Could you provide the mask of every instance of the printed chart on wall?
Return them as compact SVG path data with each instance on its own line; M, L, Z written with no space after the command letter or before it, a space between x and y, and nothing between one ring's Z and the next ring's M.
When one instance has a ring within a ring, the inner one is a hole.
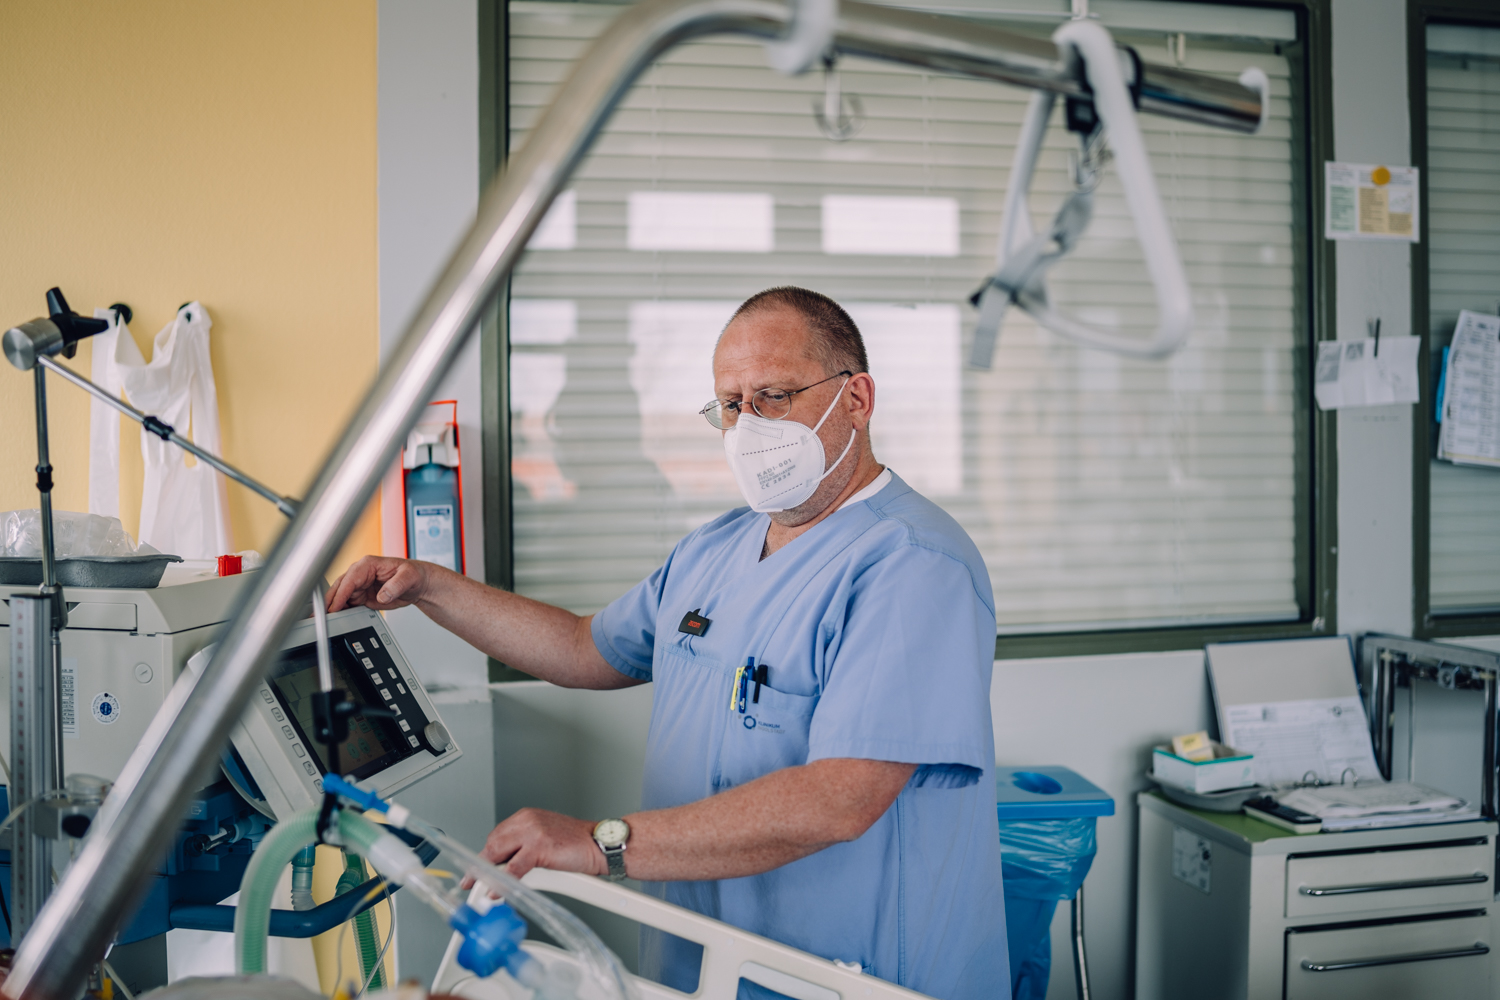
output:
M1420 232L1418 168L1325 162L1325 228L1328 238L1342 240L1389 240L1418 242Z
M1465 310L1460 313L1451 346L1444 350L1443 374L1438 390L1437 417L1441 425L1437 457L1458 464L1500 467L1500 316L1479 314Z

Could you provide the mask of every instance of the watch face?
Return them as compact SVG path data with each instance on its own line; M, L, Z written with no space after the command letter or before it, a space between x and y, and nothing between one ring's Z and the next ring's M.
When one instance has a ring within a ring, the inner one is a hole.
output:
M628 840L630 832L629 826L623 820L615 819L601 821L594 829L592 836L603 845L612 846L623 844Z

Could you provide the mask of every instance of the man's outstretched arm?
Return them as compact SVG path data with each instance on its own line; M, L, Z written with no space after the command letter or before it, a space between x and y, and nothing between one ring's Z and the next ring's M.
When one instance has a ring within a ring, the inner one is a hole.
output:
M382 611L415 605L432 620L490 656L527 673L563 687L605 689L628 687L642 682L617 672L599 653L590 632L591 618L488 586L431 563L396 558L366 556L354 564L330 588L327 605L330 612L361 605Z
M915 764L838 757L780 770L695 803L625 816L632 832L624 856L628 876L650 882L736 878L767 872L833 845L857 839L889 809L915 770ZM606 859L591 837L594 822L536 809L523 809L497 826L488 838L483 853L490 861L508 864L510 872L518 877L534 867L606 875Z

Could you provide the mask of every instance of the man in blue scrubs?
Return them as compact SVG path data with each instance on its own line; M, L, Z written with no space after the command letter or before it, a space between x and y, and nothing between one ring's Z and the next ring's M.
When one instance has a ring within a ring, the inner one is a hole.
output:
M432 564L370 556L351 567L330 593L330 610L361 603L382 611L411 604L489 655L560 686L605 689L654 683L642 811L605 824L527 808L505 820L490 834L484 854L519 875L535 866L603 875L623 870L666 900L944 1000L1005 1000L1009 987L989 702L995 623L990 579L975 546L956 521L876 461L868 436L877 394L856 325L833 300L803 289L778 287L748 299L723 331L714 356L715 398L702 412L724 434L730 467L754 508L737 508L687 535L657 571L595 616L583 616L488 587ZM696 988L696 961L668 941L647 941L643 970L686 992ZM743 982L740 996L775 995Z

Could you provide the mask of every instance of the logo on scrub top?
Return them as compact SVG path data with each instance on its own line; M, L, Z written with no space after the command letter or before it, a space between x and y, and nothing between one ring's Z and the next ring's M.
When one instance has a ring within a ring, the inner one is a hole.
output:
M92 713L97 722L108 725L117 721L120 714L120 706L118 700L112 695L106 692L98 695L92 700Z
M754 729L757 725L757 720L752 716L746 715L743 719L743 725L747 730Z

